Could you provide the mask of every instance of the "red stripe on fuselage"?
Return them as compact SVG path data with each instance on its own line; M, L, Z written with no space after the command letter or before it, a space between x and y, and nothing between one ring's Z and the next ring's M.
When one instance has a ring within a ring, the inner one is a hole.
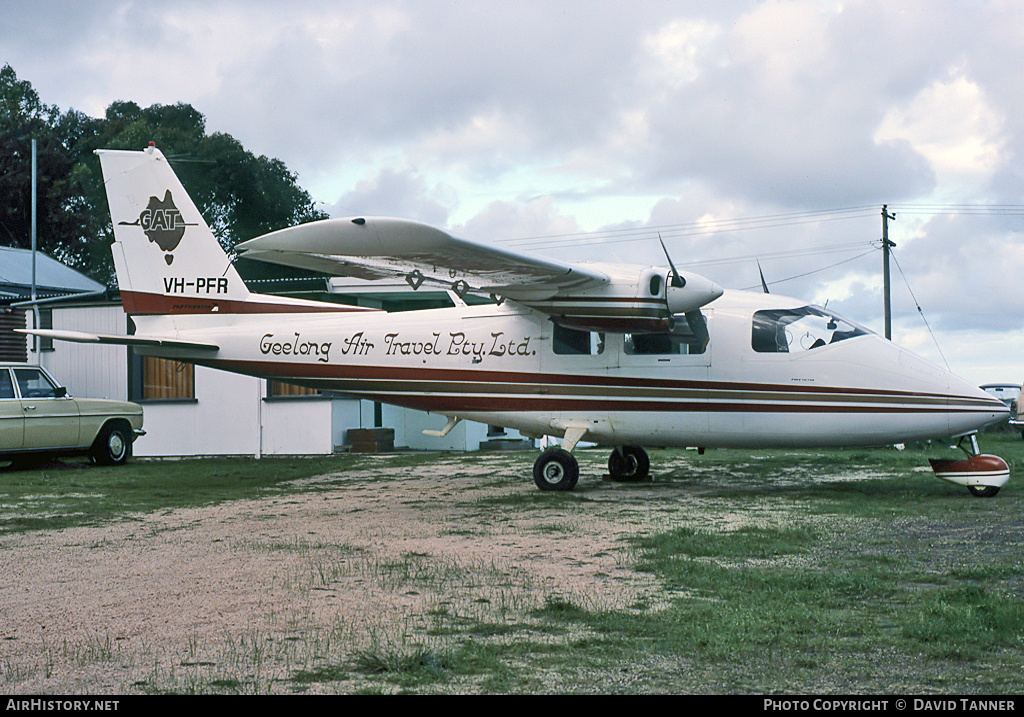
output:
M217 359L196 361L208 366L256 376L270 377L424 410L496 411L600 410L748 412L890 413L957 412L991 411L1003 407L1000 401L954 395L860 388L817 387L624 377L450 369L323 365ZM331 383L364 381L393 385L392 392L380 385L367 386L365 392L351 387L332 388ZM693 392L697 394L674 399L650 397L650 389ZM587 387L608 389L610 395L589 395L572 390ZM752 393L777 394L775 400L749 400ZM465 384L467 393L456 393L442 384ZM740 394L739 400L709 395L715 392ZM629 394L630 389L646 389L644 397ZM488 391L488 387L506 386L511 391Z
M279 302L276 297L254 294L247 300L212 299L200 297L172 296L142 292L134 292L121 290L120 294L125 312L130 315L199 314L221 313L230 314L326 313L376 312L380 310L375 309L323 302L299 303L295 304Z

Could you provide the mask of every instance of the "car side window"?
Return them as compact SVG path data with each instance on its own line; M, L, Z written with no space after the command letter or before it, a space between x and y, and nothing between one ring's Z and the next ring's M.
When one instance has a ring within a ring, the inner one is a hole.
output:
M13 383L11 379L9 371L6 369L0 369L0 399L11 399L15 398Z
M41 370L29 368L15 368L14 372L22 398L53 398L57 396L57 387Z

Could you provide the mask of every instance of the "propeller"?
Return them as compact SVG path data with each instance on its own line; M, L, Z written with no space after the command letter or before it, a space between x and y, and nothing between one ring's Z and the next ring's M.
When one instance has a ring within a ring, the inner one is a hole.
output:
M684 288L686 284L685 280L676 269L659 232L659 241L670 267L672 275L672 279L671 286L678 288Z
M758 260L757 264L760 276L762 286L764 294L768 294L770 293Z
M686 278L676 268L659 233L659 241L668 261L671 272L671 279L669 285L666 289L666 298L670 312L674 314L685 313L696 310L719 297L723 292L722 288L707 278L694 274L689 274Z

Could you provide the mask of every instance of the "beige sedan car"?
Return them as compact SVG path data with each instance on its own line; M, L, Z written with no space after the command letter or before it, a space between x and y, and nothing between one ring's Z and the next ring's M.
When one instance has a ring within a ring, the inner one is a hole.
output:
M41 367L21 364L7 365L0 364L0 461L21 459L43 454L88 455L97 463L108 465L124 464L131 455L135 437L143 434L143 409L138 404L114 400L73 398Z

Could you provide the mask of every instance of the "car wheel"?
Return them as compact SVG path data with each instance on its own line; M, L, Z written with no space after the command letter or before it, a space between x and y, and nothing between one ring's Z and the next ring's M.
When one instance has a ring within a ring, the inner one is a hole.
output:
M130 429L122 423L111 423L104 426L94 444L91 453L91 457L98 465L120 465L125 463L131 455L132 443Z

